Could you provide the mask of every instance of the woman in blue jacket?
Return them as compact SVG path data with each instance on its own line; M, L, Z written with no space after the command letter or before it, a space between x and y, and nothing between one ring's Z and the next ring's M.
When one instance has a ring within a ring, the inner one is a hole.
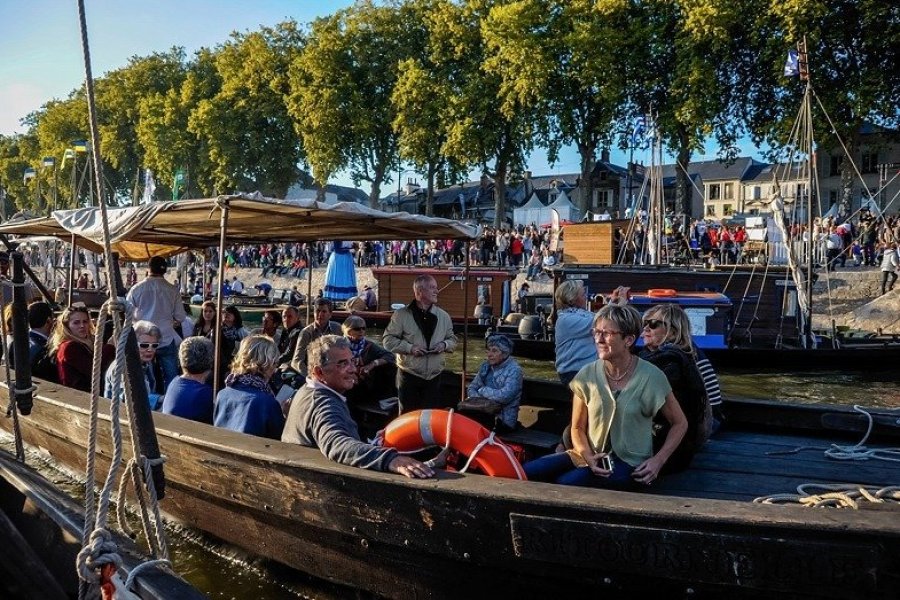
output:
M252 335L243 339L231 366L231 372L225 380L226 387L217 394L214 412L214 425L236 431L274 439L280 439L285 420L281 407L269 387L269 379L277 368L278 352L277 347L270 337L260 335Z

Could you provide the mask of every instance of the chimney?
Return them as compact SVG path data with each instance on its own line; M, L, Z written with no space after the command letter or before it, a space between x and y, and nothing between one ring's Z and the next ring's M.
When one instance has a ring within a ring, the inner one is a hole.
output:
M523 173L523 178L526 182L532 178L532 171L526 169Z
M609 163L610 161L610 152L608 148L603 148L601 151L601 162L604 162Z
M405 187L405 192L407 196L416 192L420 189L420 185L419 185L417 180L408 179Z

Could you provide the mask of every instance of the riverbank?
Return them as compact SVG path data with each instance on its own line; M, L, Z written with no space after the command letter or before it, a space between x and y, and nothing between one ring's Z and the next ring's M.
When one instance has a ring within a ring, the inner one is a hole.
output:
M813 321L814 328L829 329L833 318L836 326L875 332L900 334L900 283L893 291L880 295L881 271L876 267L849 267L828 273L821 273L813 289L814 316ZM227 269L227 279L237 276L249 290L264 280L260 268L238 268ZM307 278L271 276L264 279L275 289L290 289L295 285L301 293L307 294ZM357 287L362 292L364 285L370 285L378 294L377 281L368 267L357 267ZM532 294L552 294L552 281L548 277L529 283ZM325 284L325 267L312 269L312 281L311 288L313 297ZM513 291L518 290L526 280L524 271L517 275L513 284Z

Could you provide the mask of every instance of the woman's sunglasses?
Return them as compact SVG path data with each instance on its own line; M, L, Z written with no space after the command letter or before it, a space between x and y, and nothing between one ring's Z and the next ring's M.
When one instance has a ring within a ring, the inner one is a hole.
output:
M160 344L159 343L139 342L138 345L140 349L154 349L154 350L158 348Z
M652 330L654 330L666 324L662 320L654 319L648 319L643 321L643 326Z

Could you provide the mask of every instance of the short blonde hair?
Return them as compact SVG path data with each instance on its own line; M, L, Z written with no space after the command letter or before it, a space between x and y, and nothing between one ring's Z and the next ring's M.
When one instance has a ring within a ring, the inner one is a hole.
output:
M276 365L279 355L277 347L272 339L264 335L250 335L241 341L238 351L231 364L231 373L236 375L243 374L261 374Z
M554 296L557 308L563 308L575 306L575 303L579 295L579 291L585 287L581 280L570 280L562 281L557 287Z

